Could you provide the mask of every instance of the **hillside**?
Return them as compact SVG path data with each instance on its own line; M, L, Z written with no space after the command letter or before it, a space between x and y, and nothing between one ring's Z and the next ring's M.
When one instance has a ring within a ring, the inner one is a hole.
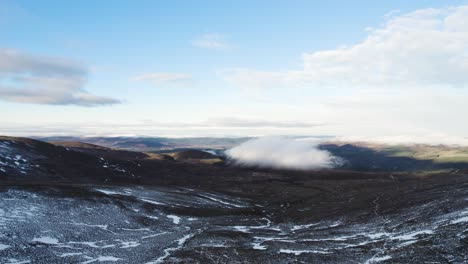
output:
M48 143L51 143L55 145L71 148L79 149L106 150L110 150L110 148L97 145L78 141L52 141Z
M89 145L74 144L79 150L30 139L0 137L0 228L5 236L0 237L0 262L8 263L9 258L34 263L78 263L105 258L125 263L242 262L246 259L255 259L262 263L315 263L372 262L380 258L399 263L452 262L462 263L467 255L468 234L467 229L468 171L401 172L337 170L293 171L244 168L148 158L144 152L129 160L120 150L82 147ZM346 152L355 148L345 147Z
M44 137L36 139L48 142L79 142L97 145L112 148L124 150L143 151L148 152L162 150L181 149L185 149L189 148L198 149L208 148L213 149L223 149L232 147L248 140L250 138L216 138L210 137L188 138L174 138L152 137Z
M365 171L425 171L451 169L468 169L468 148L464 147L458 147L439 145L441 146L417 145L409 145L395 146L357 142L329 142L320 145L321 149L329 151L334 155L344 158L347 161L343 168L346 169Z

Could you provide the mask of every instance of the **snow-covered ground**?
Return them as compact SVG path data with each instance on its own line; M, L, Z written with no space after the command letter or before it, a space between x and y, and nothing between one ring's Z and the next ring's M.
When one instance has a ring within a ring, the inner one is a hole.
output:
M18 154L16 149L15 142L11 141L0 141L0 171L5 172L7 171L7 168L11 168L20 173L21 174L26 174L29 169L34 166L28 159L28 158Z
M356 262L360 263L403 262L412 253L411 259L426 258L428 253L433 254L435 260L444 258L458 264L466 261L466 237L468 233L467 211L463 206L467 201L459 201L461 210L446 212L436 211L445 204L455 201L439 201L412 208L402 213L382 216L376 211L375 217L364 221L342 218L306 223L285 222L276 224L271 218L266 208L248 200L215 193L182 188L128 187L74 188L72 189L47 188L39 190L10 188L0 193L0 263L150 263L193 262L198 259L201 263L230 261L234 262L249 259L267 260L273 263L301 261L312 263L329 262L333 263ZM264 211L265 215L249 214L249 210Z

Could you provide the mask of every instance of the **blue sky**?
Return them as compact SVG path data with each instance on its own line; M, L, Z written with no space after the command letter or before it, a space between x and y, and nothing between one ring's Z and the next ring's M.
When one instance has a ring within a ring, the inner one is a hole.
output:
M448 121L446 117L459 112L460 98L466 95L466 81L462 73L466 63L465 59L447 68L452 72L429 79L430 97L421 102L420 93L429 86L421 80L429 71L423 65L442 65L449 60L440 61L443 56L456 58L458 53L466 55L468 40L445 34L455 22L447 23L446 29L437 29L447 40L440 43L459 42L458 49L435 45L419 56L402 53L395 56L408 56L399 61L383 56L373 65L371 56L378 56L403 43L395 43L397 34L425 34L429 39L404 39L400 41L414 41L414 45L431 46L432 23L416 26L422 21L432 20L443 21L452 15L462 14L458 21L467 22L463 7L468 1L326 1L207 1L0 1L0 46L5 66L0 65L0 111L7 114L0 117L4 127L0 132L24 135L38 133L67 134L204 135L309 134L350 135L416 134L421 133L466 136L468 127ZM356 68L377 67L381 71L360 73L337 71L337 67L344 59ZM379 33L389 40L371 44L369 54L353 49ZM442 94L448 110L427 115ZM404 73L398 71L404 59L415 65ZM385 107L393 103L402 107L401 111ZM411 16L411 31L407 30L406 17ZM383 131L369 131L369 127L384 127ZM335 52L331 59L327 60L325 51ZM376 80L369 75L381 76L385 83ZM435 54L432 61L426 61L427 54ZM436 15L429 12L429 7L439 11ZM405 113L401 121L393 116ZM349 78L350 73L360 78ZM360 61L368 55L367 62Z

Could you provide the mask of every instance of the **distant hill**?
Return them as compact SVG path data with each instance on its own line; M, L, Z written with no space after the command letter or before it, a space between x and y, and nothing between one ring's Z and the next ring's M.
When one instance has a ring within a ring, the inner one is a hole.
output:
M43 137L37 139L49 142L74 142L78 142L102 146L109 148L148 152L153 151L179 149L185 149L189 148L198 149L202 149L206 148L211 149L223 149L232 147L251 139L247 137L239 138L214 138L210 137L188 138L174 138L152 137Z
M188 150L179 151L174 153L173 152L171 156L175 158L173 159L179 160L198 159L215 159L219 157L204 151L191 149L186 149Z
M320 148L328 151L334 155L341 157L347 161L342 169L358 170L361 171L408 171L423 170L460 169L468 168L468 148L444 146L413 145L395 146L357 142L330 142L320 145Z
M76 141L51 141L52 144L70 148L78 148L87 149L106 150L110 150L110 148L105 147L93 144Z
M44 139L56 145L101 157L128 160L143 159L166 160L173 160L214 164L223 162L222 150L245 142L248 138L164 138L142 137L95 137L91 138L61 137L51 137ZM320 145L320 149L327 150L335 156L343 158L346 162L338 169L373 172L424 171L445 170L449 169L464 170L468 167L468 147L414 145L394 146L361 142L328 142ZM16 138L16 140L32 145L37 144L42 146L46 143L32 139ZM202 149L216 150L217 155L208 153Z

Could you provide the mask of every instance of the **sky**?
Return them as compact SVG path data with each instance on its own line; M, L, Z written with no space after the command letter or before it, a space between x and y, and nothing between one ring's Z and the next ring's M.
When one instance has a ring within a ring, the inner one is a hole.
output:
M451 140L468 136L468 51L468 1L236 1L50 1L0 0L0 134L24 136L43 135L95 135L176 136L327 135L351 137L447 138Z

